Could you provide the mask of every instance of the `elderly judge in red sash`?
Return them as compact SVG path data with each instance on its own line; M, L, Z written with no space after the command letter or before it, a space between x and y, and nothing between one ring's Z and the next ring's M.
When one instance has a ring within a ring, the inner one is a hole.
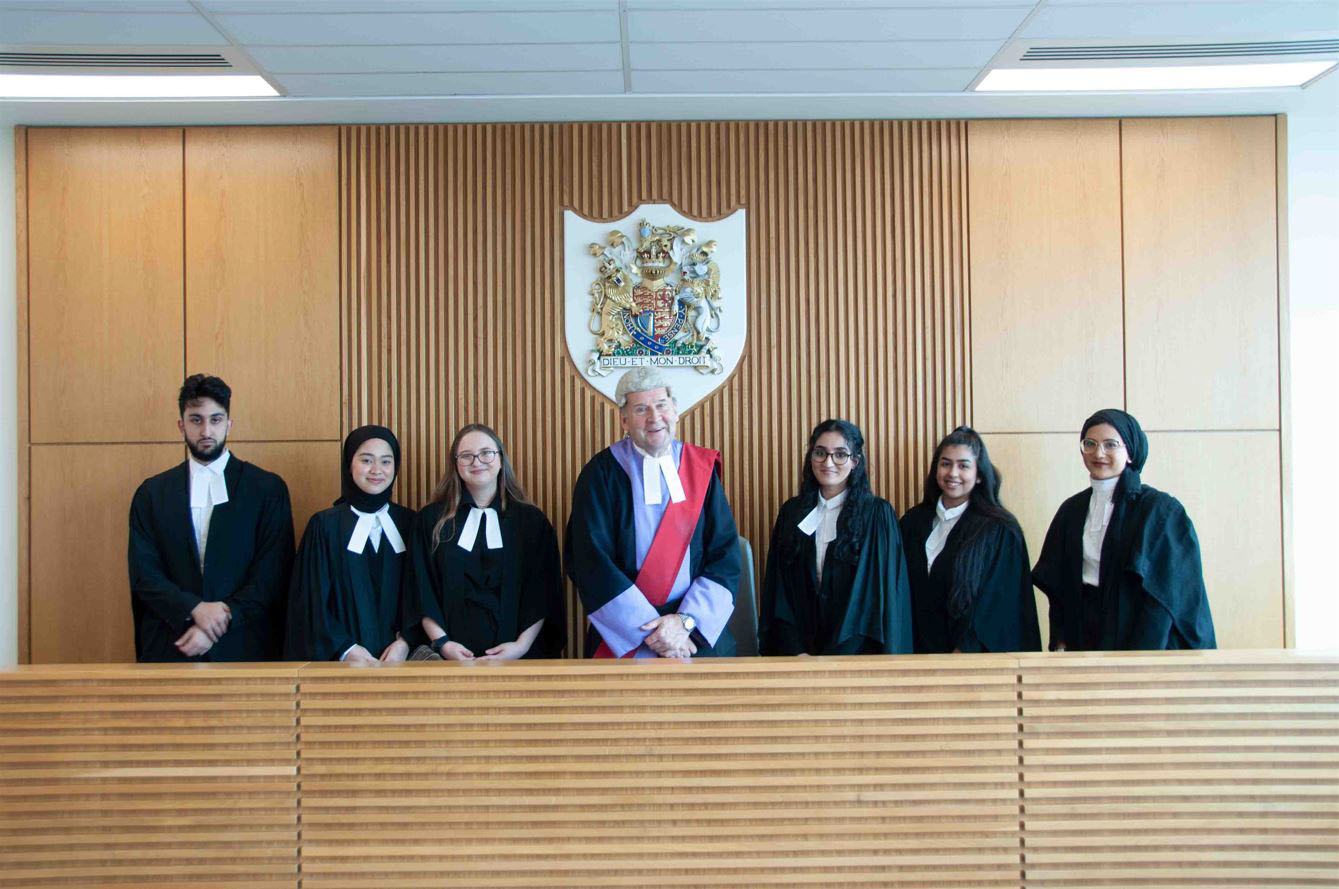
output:
M591 625L585 653L595 657L654 657L731 656L736 645L726 626L733 609L741 571L737 528L721 482L721 454L675 439L678 412L669 383L656 368L642 367L625 372L615 391L625 437L588 461L576 483L565 543L565 568L578 589Z

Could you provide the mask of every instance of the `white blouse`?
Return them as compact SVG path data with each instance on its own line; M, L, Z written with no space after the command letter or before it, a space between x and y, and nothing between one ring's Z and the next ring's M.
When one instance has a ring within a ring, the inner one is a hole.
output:
M925 544L927 562L926 567L928 573L937 557L943 549L948 537L962 515L970 504L970 500L964 502L953 508L945 508L942 497L936 502L936 515Z
M1119 476L1109 479L1091 480L1092 492L1083 533L1083 549L1082 582L1086 585L1097 586L1100 578L1100 565L1102 545L1113 510L1113 494L1119 480Z

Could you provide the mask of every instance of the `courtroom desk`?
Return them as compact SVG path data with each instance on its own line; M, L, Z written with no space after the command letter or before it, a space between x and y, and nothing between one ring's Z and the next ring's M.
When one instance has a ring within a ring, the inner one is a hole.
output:
M365 887L369 886L724 887L1318 886L1339 883L1339 656L1276 651L1133 654L987 655L610 662L565 661L357 668L335 664L27 667L0 672L0 886L122 885Z

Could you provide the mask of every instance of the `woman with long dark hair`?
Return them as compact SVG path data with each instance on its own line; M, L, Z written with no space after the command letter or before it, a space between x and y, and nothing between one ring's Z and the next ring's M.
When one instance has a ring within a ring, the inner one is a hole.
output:
M980 436L972 428L961 425L937 444L925 481L922 500L902 517L900 524L906 546L911 588L916 653L1039 651L1040 635L1025 540L1018 522L1000 501L1001 479Z
M370 425L353 430L345 440L341 460L342 494L332 507L317 513L309 521L299 547L290 585L284 657L291 660L343 660L354 664L403 661L410 650L401 634L400 591L406 543L415 516L412 511L390 501L400 462L400 446L394 434L385 427Z
M1087 418L1080 433L1080 451L1091 485L1062 503L1048 531L1031 579L1048 597L1050 605L1050 647L1054 650L1146 650L1215 648L1216 640L1203 578L1199 544L1192 522L1180 502L1170 495L1142 483L1140 473L1148 456L1148 440L1137 420L1121 409L1104 409Z
M425 633L429 644L415 652L415 659L486 660L558 657L566 641L557 537L549 520L527 497L513 471L509 458L497 434L486 425L470 424L461 428L451 444L452 467L437 487L431 503L420 512L411 548L410 574L405 585L405 634Z
M864 436L855 424L831 418L818 424L810 435L801 466L799 494L784 503L775 522L767 558L759 623L759 642L762 655L908 653L912 650L911 618L906 569L896 516L890 504L870 491Z

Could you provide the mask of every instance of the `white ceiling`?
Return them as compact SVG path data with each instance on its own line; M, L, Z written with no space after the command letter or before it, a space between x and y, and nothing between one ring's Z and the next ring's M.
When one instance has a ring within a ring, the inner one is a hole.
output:
M1339 0L1126 2L1090 0L575 0L369 0L361 2L260 2L256 0L0 0L0 48L214 49L253 67L283 93L280 99L135 102L0 102L4 117L21 123L172 117L187 122L210 120L577 119L822 116L949 116L1117 113L1132 101L1150 113L1185 111L1186 101L1209 112L1285 111L1291 90L1235 91L1233 95L982 96L969 90L995 59L1011 58L1020 43L1190 43L1339 38Z

